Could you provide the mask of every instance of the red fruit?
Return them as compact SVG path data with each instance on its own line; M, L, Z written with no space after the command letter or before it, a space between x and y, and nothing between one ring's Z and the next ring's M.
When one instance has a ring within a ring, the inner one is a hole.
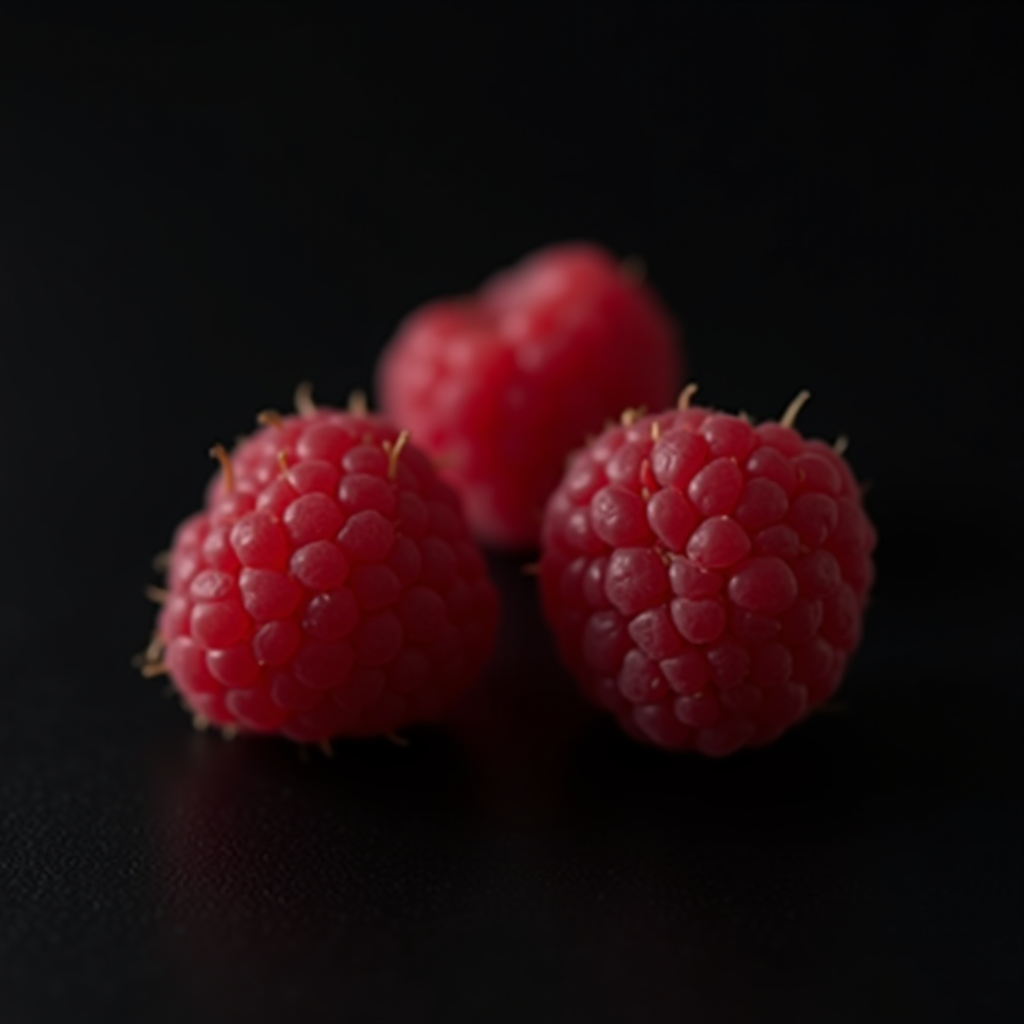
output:
M678 410L637 419L630 413L575 456L546 509L540 575L545 614L557 637L561 656L591 700L615 715L629 735L669 749L694 749L716 757L773 740L836 691L848 658L859 643L864 608L874 573L875 532L864 511L855 478L840 454L820 441L804 440L791 424L806 395L802 394L780 422L752 426L738 417L687 406L688 388Z
M267 413L268 425L240 444L230 458L219 448L223 469L209 486L205 508L179 527L170 553L167 600L159 619L158 639L148 655L155 661L162 644L166 669L187 704L205 721L247 732L281 733L297 741L322 742L334 737L387 733L417 721L436 718L474 680L492 649L498 614L497 596L462 516L457 496L436 474L426 457L382 418L309 407L304 414L283 418ZM155 674L161 666L151 661L146 674Z
M475 297L431 303L409 316L379 362L378 385L383 408L394 420L408 426L422 446L443 463L445 477L461 495L472 529L486 543L505 547L529 547L537 544L544 503L560 479L566 455L628 404L661 408L672 400L681 382L680 348L674 327L651 291L629 275L605 252L590 245L565 245L544 250L487 281Z

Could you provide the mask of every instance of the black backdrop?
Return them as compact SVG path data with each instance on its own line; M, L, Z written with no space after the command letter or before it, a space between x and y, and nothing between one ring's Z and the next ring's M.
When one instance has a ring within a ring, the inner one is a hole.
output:
M2 413L2 861L0 1012L6 1021L272 1019L368 1021L1012 1021L1021 1013L1021 820L1021 12L1018 3L3 4L0 25L0 406ZM447 729L416 733L408 750L366 742L304 762L290 745L197 736L176 706L128 666L153 616L139 595L153 554L202 494L210 442L248 430L256 409L287 405L297 380L310 377L328 402L368 383L377 351L406 311L434 295L470 289L492 270L547 242L583 237L646 259L651 279L685 324L691 369L709 403L772 416L804 385L815 393L800 422L827 437L846 432L880 532L879 581L864 645L836 706L770 750L717 764L640 749L583 710L553 659L529 582L509 559L492 561L506 603L499 654L483 683Z

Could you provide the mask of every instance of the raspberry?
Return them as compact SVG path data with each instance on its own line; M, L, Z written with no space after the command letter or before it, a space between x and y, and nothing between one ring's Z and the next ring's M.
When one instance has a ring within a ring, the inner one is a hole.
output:
M296 741L324 743L334 737L390 733L411 723L436 718L474 680L492 649L498 614L498 597L462 516L457 496L436 474L426 457L385 420L357 409L349 412L314 407L306 400L301 416L262 415L263 428L239 444L232 456L217 448L223 467L208 489L205 508L178 527L169 557L168 590L145 672L152 676L165 669L199 721L252 733L280 733Z
M682 369L676 330L650 290L622 271L609 255L596 247L576 244L550 248L491 278L474 298L434 302L413 313L400 328L379 363L378 384L384 410L411 429L422 445L443 464L445 477L461 495L471 527L488 544L511 548L536 546L544 504L561 476L566 455L626 405L665 406L677 392Z
M874 529L863 509L858 484L840 452L818 440L805 440L791 425L807 394L801 393L779 423L752 425L741 418L687 405L693 386L684 391L677 410L640 418L630 411L575 457L545 510L540 576L545 614L556 635L561 656L590 700L615 715L630 736L667 749L694 749L714 757L770 742L836 691L849 657L859 643L864 608L873 577Z

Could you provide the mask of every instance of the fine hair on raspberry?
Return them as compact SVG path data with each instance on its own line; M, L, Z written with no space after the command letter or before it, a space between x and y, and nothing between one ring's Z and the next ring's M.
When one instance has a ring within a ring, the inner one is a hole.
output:
M771 742L835 692L861 635L863 613L874 576L875 531L864 510L859 486L841 451L846 444L804 439L793 423L808 394L800 393L780 421L754 425L745 418L690 405L692 385L681 396L678 408L649 416L630 411L574 456L545 513L540 578L545 615L556 636L561 657L590 701L614 715L628 735L657 746L718 756Z

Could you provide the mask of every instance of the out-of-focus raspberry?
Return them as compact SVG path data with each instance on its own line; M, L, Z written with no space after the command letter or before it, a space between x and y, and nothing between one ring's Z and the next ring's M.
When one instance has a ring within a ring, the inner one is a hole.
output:
M684 408L612 426L575 456L546 509L540 577L545 614L557 637L561 655L589 699L615 716L629 735L664 748L697 750L714 757L770 742L834 693L861 635L863 611L874 576L875 531L865 513L854 475L841 455L821 441L804 439L787 421L753 426L740 418L706 409Z
M435 719L475 680L493 645L498 613L497 595L462 515L456 494L437 475L425 455L381 417L321 408L272 422L239 445L209 487L204 509L178 527L170 554L167 599L158 620L158 634L169 675L189 706L209 723L256 733L281 733L296 741L319 742L336 737L390 733L413 722Z
M597 247L579 244L546 249L492 278L471 298L434 302L413 313L400 328L379 363L378 386L383 409L397 422L409 427L420 444L440 461L445 477L461 495L471 527L484 542L501 547L532 547L537 543L544 504L563 472L565 456L628 404L659 408L669 403L681 384L681 347L675 327L651 291Z

